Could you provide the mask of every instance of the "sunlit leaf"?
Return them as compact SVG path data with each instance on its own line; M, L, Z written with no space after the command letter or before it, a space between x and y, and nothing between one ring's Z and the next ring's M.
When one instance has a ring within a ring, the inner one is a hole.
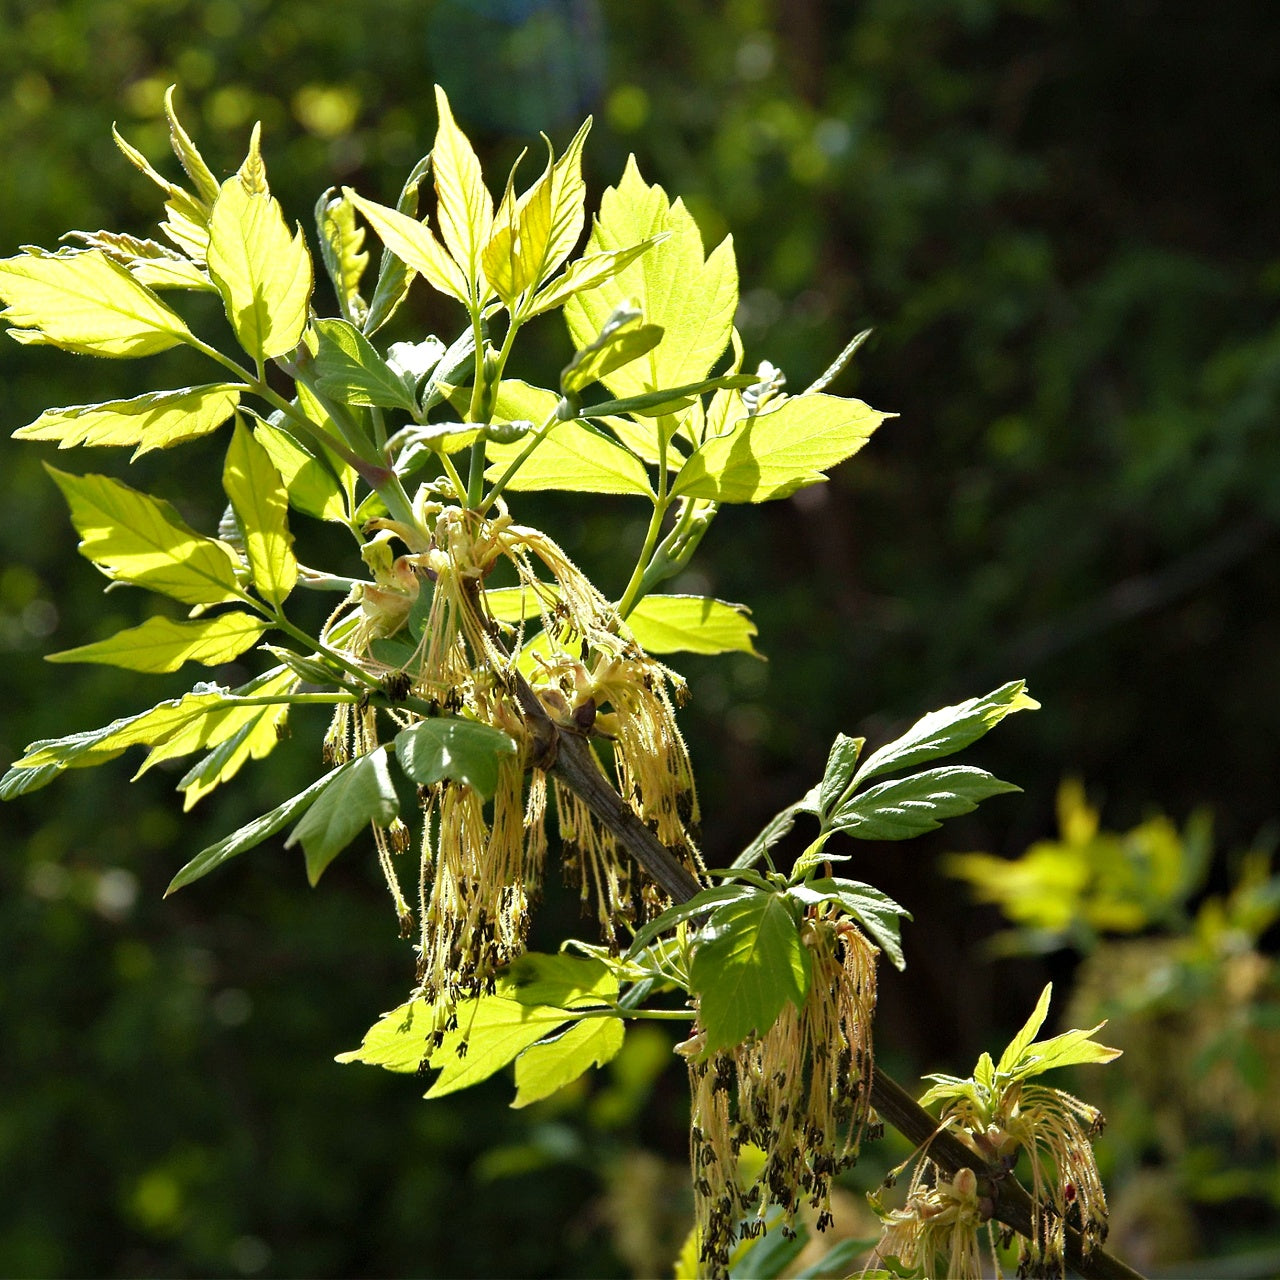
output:
M708 440L691 455L672 488L673 494L700 497L722 502L759 502L788 496L798 489L826 479L825 470L853 455L889 415L873 410L860 401L821 394L788 398L777 408L743 419L727 433Z
M528 491L550 490L610 494L635 494L651 497L652 491L645 465L611 438L582 423L569 421L559 423L551 430L508 484L508 489ZM488 479L497 480L526 446L521 441L509 445L489 444L487 452L491 465L486 473Z
M234 386L217 384L144 394L130 399L48 409L36 420L14 432L14 438L57 441L61 450L75 446L136 446L134 457L208 434L224 423L239 405L240 389Z
M332 187L322 195L316 205L315 215L322 258L328 275L337 295L343 316L354 323L362 323L368 311L360 294L360 284L370 256L364 247L365 231L355 220L355 205L343 195L334 196Z
M347 514L342 487L329 465L304 447L290 434L280 427L261 422L254 427L254 437L264 447L286 488L290 505L309 516L331 521L344 521Z
M1047 983L1043 988L1033 1012L1002 1054L996 1068L999 1074L1008 1074L1022 1057L1025 1050L1031 1044L1047 1018L1052 994L1052 983Z
M1038 708L1040 704L1027 694L1024 680L1009 682L989 694L929 713L916 722L904 735L871 754L863 763L856 777L858 784L885 773L927 760L943 757L962 749L981 737L1008 715L1021 710Z
M259 444L243 421L238 421L226 459L222 482L239 524L255 587L267 602L278 605L287 598L296 583L298 568L287 523L288 493L265 447Z
M584 347L599 331L618 305L633 301L642 310L647 322L664 329L663 341L643 358L613 371L604 381L616 397L625 397L703 379L728 345L738 298L737 275L731 240L727 239L706 258L698 226L681 201L670 202L663 189L645 183L632 156L617 187L605 191L588 246L588 253L615 251L665 233L666 238L620 272L589 291L580 292L565 306L565 315L576 346Z
M946 819L972 812L981 801L992 796L1021 790L1014 785L1000 780L983 770L969 766L945 766L880 783L856 794L826 818L827 827L859 839L872 840L903 840L935 829Z
M296 348L306 324L313 280L311 260L300 228L291 236L278 201L252 178L247 184L243 171L223 183L210 218L208 269L222 296L228 318L244 350L259 361L286 354Z
M621 1019L612 1017L593 1017L580 1020L556 1040L532 1045L515 1060L516 1095L511 1107L520 1108L550 1096L594 1067L602 1066L615 1056L622 1047L625 1031Z
M256 642L268 625L263 619L238 611L187 622L179 622L156 616L135 627L119 632L108 639L47 655L45 660L56 663L71 662L99 663L131 670L156 673L175 671L189 660L212 666L230 661Z
M80 552L109 577L168 595L188 605L217 604L242 598L236 576L237 559L226 545L190 530L170 505L109 478L95 475L76 476L46 467L68 501L73 524L81 535Z
M343 193L364 216L387 248L408 267L422 275L434 288L464 303L468 301L469 291L466 277L425 223L395 210L363 198L344 186Z
M456 124L445 91L437 84L435 92L438 115L438 126L432 153L434 181L438 199L438 219L444 244L476 292L478 301L483 301L479 284L482 277L480 266L481 253L490 236L494 219L493 199L484 184L480 164L470 143Z
M286 841L286 849L301 843L304 851L309 882L314 886L329 863L370 823L388 824L398 814L399 802L388 768L386 748L379 748L354 759L327 776L327 784L319 793Z
M203 201L211 205L216 200L219 189L217 180L192 140L179 121L173 101L176 86L170 85L164 96L164 110L169 126L171 148L194 185L197 196Z
M568 265L562 273L547 284L535 296L524 312L527 318L558 307L577 294L596 289L612 280L664 239L660 234L621 248L588 253ZM605 317L612 312L613 308L606 308Z
M60 255L26 254L0 261L0 301L7 305L0 317L13 326L12 335L26 334L27 339L48 343L68 351L108 357L137 357L164 351L191 337L181 318L123 267L97 249Z
M640 600L625 621L642 648L651 653L689 652L711 654L737 651L760 656L752 644L757 630L745 606L699 596L648 594Z

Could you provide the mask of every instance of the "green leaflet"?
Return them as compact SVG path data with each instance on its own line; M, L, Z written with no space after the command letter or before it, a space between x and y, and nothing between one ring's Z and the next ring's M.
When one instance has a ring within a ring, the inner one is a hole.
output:
M494 224L494 231L483 253L483 268L489 283L515 313L523 319L529 308L519 306L519 298L538 288L563 262L579 239L585 218L585 187L581 175L581 153L590 125L589 119L578 131L559 161L549 154L547 167L536 183L515 202L510 200L510 185Z
M707 1052L738 1045L752 1032L766 1033L788 999L799 1008L807 994L811 972L811 959L800 938L795 909L779 894L761 892L723 904L714 911L695 950L690 971L691 986L699 998L699 1018L707 1032Z
M828 816L825 827L859 839L876 840L896 840L907 839L937 828L943 820L974 811L980 801L994 795L1021 790L1014 785L1000 780L983 770L969 766L946 766L883 782L856 794Z
M1005 684L989 694L929 713L916 722L906 734L876 751L864 761L854 780L855 787L876 776L927 760L943 757L962 749L981 737L1008 715L1021 710L1038 708L1040 704L1027 694L1025 681L1019 680Z
M873 410L860 401L823 394L789 397L777 408L739 421L729 432L706 441L690 456L672 488L673 497L683 495L725 502L759 502L788 496L799 488L826 480L825 470L855 453L889 415Z
M166 740L190 724L235 701L235 696L221 686L197 685L194 691L177 699L166 700L143 712L116 720L105 726L55 739L40 740L30 744L22 758L15 762L8 776L28 770L63 769L95 766L117 757L127 746L155 744Z
M47 655L46 661L100 663L137 671L156 673L174 672L188 660L214 665L230 661L255 643L269 624L240 610L188 622L178 622L162 617L153 617L138 626L124 630L105 640Z
M48 409L35 421L13 432L15 438L58 442L60 450L80 445L101 446L136 446L134 459L154 449L164 448L211 433L230 417L239 404L239 387L215 384L142 394L131 399Z
M201 851L177 873L166 890L166 897L183 887L203 877L233 857L251 849L282 830L306 811L343 770L350 769L357 761L352 761L318 779L304 790L269 812L255 819L223 839Z
M846 913L853 917L876 942L899 970L906 968L900 937L901 919L912 919L911 913L879 890L864 883L841 878L825 877L790 886L787 894L806 906L825 901L836 903Z
M469 297L468 280L425 223L398 211L365 199L344 186L343 193L364 216L389 251L409 268L421 274L435 289L466 304Z
M555 425L507 485L510 490L530 491L547 490L609 494L636 494L651 498L653 494L645 465L610 437L583 423L568 421ZM485 474L490 481L496 481L527 446L523 441L507 445L490 443L486 451L491 464Z
M312 263L300 228L291 236L279 204L270 194L256 149L256 130L254 146L240 173L223 183L211 213L208 264L210 275L223 298L228 319L243 349L258 362L292 352L303 335L312 288Z
M399 803L388 767L386 747L381 747L351 761L329 775L326 786L322 789L286 841L286 849L301 843L304 850L308 879L313 887L329 863L372 821L384 826L398 815Z
M625 1031L621 1019L612 1017L595 1017L580 1020L556 1040L532 1045L517 1058L515 1066L516 1097L510 1106L520 1108L548 1097L592 1068L603 1065L615 1056L622 1047Z
M188 605L208 605L243 599L236 573L238 561L227 545L196 533L185 524L170 505L103 475L76 476L45 466L69 504L72 522L81 536L80 552L110 578L134 584L172 597Z
M402 409L414 415L417 410L415 388L388 366L369 341L354 325L344 320L317 320L313 326L320 340L315 360L318 388L322 394L350 404Z
M455 262L462 270L478 303L483 304L487 290L482 284L481 254L491 235L494 218L493 199L484 184L480 164L470 143L455 123L445 91L437 84L435 91L438 116L438 126L432 151L434 180L438 201L438 218L444 243Z
M612 315L596 338L576 353L561 375L561 391L566 397L575 396L594 382L602 380L614 371L648 353L661 341L663 334L661 327L643 322L643 313L624 307Z
M589 253L570 264L561 274L546 285L523 311L524 318L528 318L560 306L574 296L591 291L612 280L653 247L665 239L665 233L624 247L597 253Z
M665 330L662 342L645 357L612 372L603 380L616 397L628 397L661 388L689 383L704 378L728 344L738 297L737 273L731 239L727 239L706 259L697 225L679 199L672 205L660 187L646 185L632 156L617 187L605 191L589 244L589 251L616 251L666 233L666 239L594 289L577 293L565 306L565 316L576 347L582 348L595 338L617 306L633 301L643 312L647 322Z
M643 597L625 620L640 646L650 653L687 652L713 654L735 651L761 656L752 644L757 631L745 606L705 597L649 594Z
M331 188L321 195L315 207L315 217L322 258L328 275L336 293L343 316L354 323L361 323L368 312L359 292L362 277L370 258L364 247L365 231L356 223L354 205L344 196L335 196Z
M0 260L0 302L7 304L0 317L14 327L13 335L25 334L25 341L44 342L69 351L108 357L135 357L157 353L191 338L183 320L123 267L97 250L53 255L41 253Z
M348 515L342 487L329 466L302 446L294 437L281 427L260 421L254 427L254 437L265 449L286 488L290 505L305 514L328 521L344 521Z
M222 484L234 510L241 531L254 585L265 600L278 606L287 598L296 583L298 568L287 523L288 493L265 447L259 444L243 421L238 419L226 458Z
M1088 1030L1074 1029L1043 1041L1033 1042L1047 1015L1053 984L1047 984L1031 1017L1003 1053L995 1068L995 1074L1018 1079L1027 1079L1058 1067L1109 1062L1120 1056L1122 1051L1093 1041L1092 1037L1106 1025L1105 1021Z
M498 785L499 756L512 754L517 750L515 741L500 731L474 721L445 717L424 720L401 731L395 739L395 754L404 772L419 785L428 786L447 779L468 784L484 798L491 797Z
M365 1034L360 1048L336 1056L339 1063L361 1062L399 1072L419 1071L425 1063L442 1070L426 1097L440 1097L486 1079L585 1009L599 1008L617 996L618 981L600 961L571 956L528 953L496 978L494 993L461 1002L456 1008L456 1029L444 1033L443 1043L433 1050L429 1042L434 1031L443 1029L449 1008L428 1006L423 1000L411 1001L386 1014Z
M288 703L269 706L232 708L222 715L211 715L206 721L211 727L202 745L214 748L190 768L176 786L184 795L184 812L188 812L205 796L238 773L241 767L250 760L265 758L279 744L289 711ZM253 682L254 690L258 695L291 692L296 686L293 672L287 669L266 680Z
M164 96L164 108L170 131L170 144L181 165L193 183L200 200L210 204L216 199L218 192L218 183L209 167L179 121L173 103L175 86L170 85Z
M865 742L864 738L852 738L840 732L831 747L819 792L819 817L825 817L850 784Z

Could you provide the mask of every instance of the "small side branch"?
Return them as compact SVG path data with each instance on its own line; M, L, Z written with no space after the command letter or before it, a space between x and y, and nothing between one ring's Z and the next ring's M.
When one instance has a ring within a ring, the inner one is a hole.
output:
M599 821L610 830L618 842L676 903L686 901L703 887L641 821L602 774L584 738L556 726L524 678L516 674L516 694L538 742L546 744L543 766L577 793ZM928 1144L928 1158L951 1175L966 1166L996 1189L994 1219L1025 1237L1032 1237L1033 1199L1016 1179L988 1163L952 1133L938 1131L938 1121L922 1108L902 1086L877 1067L874 1074L871 1101L880 1116L917 1146ZM1083 1280L1141 1280L1140 1274L1099 1246L1085 1253L1079 1231L1066 1227L1066 1262Z

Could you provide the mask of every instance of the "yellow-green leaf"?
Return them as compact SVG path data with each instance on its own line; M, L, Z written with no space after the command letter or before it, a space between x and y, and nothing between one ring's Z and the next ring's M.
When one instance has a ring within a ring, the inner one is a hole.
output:
M481 254L491 235L494 214L492 197L485 186L479 161L471 145L454 120L445 90L437 85L435 91L439 122L432 153L434 180L438 201L438 218L444 243L469 282L478 301L483 301Z
M643 597L627 617L627 622L637 642L650 653L689 652L707 654L738 651L760 656L752 643L757 630L745 606L698 596L649 594Z
M69 503L72 521L81 536L80 551L108 577L150 589L190 605L210 605L241 599L236 573L238 561L226 544L200 535L186 525L170 505L103 475L76 476L46 467Z
M545 312L561 305L579 293L594 290L616 277L638 259L663 240L663 236L655 236L620 249L588 254L576 260L537 294L524 312L526 318ZM606 310L606 319L612 311Z
M163 177L137 149L133 147L113 128L113 136L118 147L128 160L166 193L166 219L161 225L161 229L179 248L196 262L204 263L209 237L208 227L210 204Z
M327 463L308 451L283 429L260 421L254 431L255 438L265 449L286 487L290 504L296 509L314 517L330 521L344 521L348 515L342 487Z
M109 357L137 357L165 350L191 337L181 318L121 266L97 249L63 255L27 254L0 261L0 302L7 304L0 317L14 327L14 337L25 330L28 338L74 352Z
M15 438L58 442L60 450L80 445L101 446L136 446L134 457L205 435L224 423L238 406L240 393L237 387L217 384L149 393L127 400L48 409L36 420L14 432Z
M278 202L265 190L252 190L239 174L223 183L211 214L208 259L209 272L223 298L227 316L243 348L258 361L284 355L297 346L305 326L312 287L312 263L300 228L291 236Z
M262 712L273 725L282 722L288 710L287 704L262 706L255 702L247 706L240 703L240 696L260 698L291 693L298 685L298 676L286 668L275 668L212 705L197 716L191 716L153 744L134 777L139 777L158 764L234 741L245 729L260 725ZM265 755L268 749L260 743L257 755ZM186 808L190 808L196 800L189 793ZM188 779L184 778L179 784L179 789L185 789ZM211 782L200 794L217 784Z
M569 420L554 427L509 483L511 490L543 490L652 495L647 472L643 464L619 444L582 423ZM525 420L540 424L553 414L559 399L554 393L517 380L502 380L495 402L495 422ZM521 441L506 445L490 443L486 449L491 466L486 477L495 481L527 445Z
M387 249L409 268L421 274L433 288L466 304L469 299L469 289L466 278L459 266L453 261L427 224L391 208L365 199L344 186L343 193L365 217Z
M219 190L218 182L178 119L173 103L175 86L169 86L164 96L165 115L169 124L171 146L186 173L195 186L197 195L210 206L216 200Z
M363 322L367 309L360 294L360 284L370 256L364 247L365 230L356 223L354 203L345 196L333 197L331 188L320 199L316 208L316 218L323 260L338 297L343 316L356 323Z
M798 489L827 479L824 470L854 454L889 415L875 411L861 401L822 394L792 397L761 415L740 420L729 432L707 441L691 455L672 488L673 496L699 497L721 502L759 502L788 496Z
M105 640L47 655L47 661L100 663L130 670L155 673L173 672L189 660L212 666L230 661L256 642L268 625L265 621L243 612L236 611L187 622L178 622L162 617L153 617L136 627L126 629Z
M254 585L265 600L277 605L283 603L295 585L298 571L287 523L288 493L264 446L258 443L242 421L238 421L227 456L224 471L224 487L240 525Z
M624 1027L621 1019L606 1016L582 1019L556 1040L532 1045L517 1058L515 1065L516 1096L511 1107L521 1108L551 1095L593 1067L602 1066L615 1056L621 1048L624 1040Z
M661 187L646 185L632 156L618 186L605 191L589 244L589 252L615 251L667 232L666 238L621 271L594 289L577 293L565 306L565 316L576 346L583 347L595 337L617 306L632 300L643 312L647 322L663 328L664 340L647 357L612 372L604 381L618 399L704 379L729 342L738 298L737 268L729 238L706 258L697 224L679 200L671 203Z
M103 727L74 734L60 739L42 740L29 744L23 757L15 763L14 768L24 770L50 767L59 769L96 766L119 755L127 746L155 744L166 740L187 726L234 702L234 696L225 689L205 686L201 691L164 701L144 712L117 720Z

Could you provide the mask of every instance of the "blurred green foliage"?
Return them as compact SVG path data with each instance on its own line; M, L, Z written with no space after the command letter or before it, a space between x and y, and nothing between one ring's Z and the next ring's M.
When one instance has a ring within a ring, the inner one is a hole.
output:
M1079 1086L1109 1119L1105 1174L1114 1191L1115 1249L1143 1269L1231 1252L1246 1254L1237 1274L1268 1275L1280 1259L1274 1236L1261 1231L1280 1211L1280 1180L1276 1175L1280 1120L1273 1084L1280 1065L1280 964L1260 944L1280 916L1280 875L1272 871L1272 847L1260 846L1232 859L1226 891L1203 894L1213 839L1206 813L1193 814L1181 833L1163 814L1148 818L1124 834L1101 830L1099 812L1088 805L1079 782L1070 781L1059 792L1060 839L1037 842L1016 860L967 853L946 860L949 872L969 882L979 900L994 902L1017 929L992 940L1005 954L1028 954L1070 946L1084 958L1076 974L1069 1025L1094 1025L1107 1019L1106 1041L1123 1050L1122 1069L1079 1076Z
M882 741L901 719L1022 675L1046 707L983 761L1028 791L968 819L960 842L1008 854L1051 832L1057 778L1071 770L1103 788L1121 826L1157 804L1177 822L1210 805L1224 848L1247 844L1275 811L1280 683L1275 524L1280 508L1280 208L1280 135L1268 127L1280 78L1280 9L1261 0L1207 10L1186 0L871 0L855 6L781 0L672 5L552 0L270 0L8 0L0 12L0 252L77 227L151 232L155 194L110 145L109 122L150 155L165 153L161 94L176 81L181 109L220 174L238 164L252 120L262 119L274 190L298 220L330 183L389 200L435 130L429 86L438 79L499 168L545 128L563 142L583 111L598 117L586 155L597 193L635 150L645 176L684 196L711 243L732 230L742 267L748 359L771 358L801 389L858 328L877 329L838 388L902 416L831 483L764 512L725 512L686 584L751 604L769 662L689 660L695 700L685 717L704 792L709 862L724 864L769 815L810 786L838 729ZM410 965L375 880L352 860L311 894L295 861L272 848L164 905L159 894L187 855L302 785L319 730L185 819L159 771L126 790L122 765L72 778L2 809L0 1075L0 1258L20 1274L649 1274L681 1239L684 1080L620 1058L584 1110L507 1112L505 1086L429 1107L402 1081L331 1064L408 985ZM46 667L38 657L138 621L129 593L100 594L40 463L50 452L3 438L48 406L140 391L130 365L80 361L6 342L0 352L5 431L0 438L0 767L35 737L105 722L140 705L121 672ZM925 848L855 869L913 908L908 974L884 981L880 1041L899 1067L956 1069L1010 1030L1045 977L1034 963L977 969L989 916L960 909ZM618 538L640 539L627 506L593 499L547 516L551 529L607 588ZM454 319L421 291L411 321L432 330ZM133 482L164 492L165 458L136 468ZM547 370L564 361L564 335L546 328ZM570 903L550 902L547 929L574 922ZM198 445L172 456L184 468L212 466ZM119 471L123 460L102 452L80 469ZM1250 1210L1254 1240L1275 1222Z

